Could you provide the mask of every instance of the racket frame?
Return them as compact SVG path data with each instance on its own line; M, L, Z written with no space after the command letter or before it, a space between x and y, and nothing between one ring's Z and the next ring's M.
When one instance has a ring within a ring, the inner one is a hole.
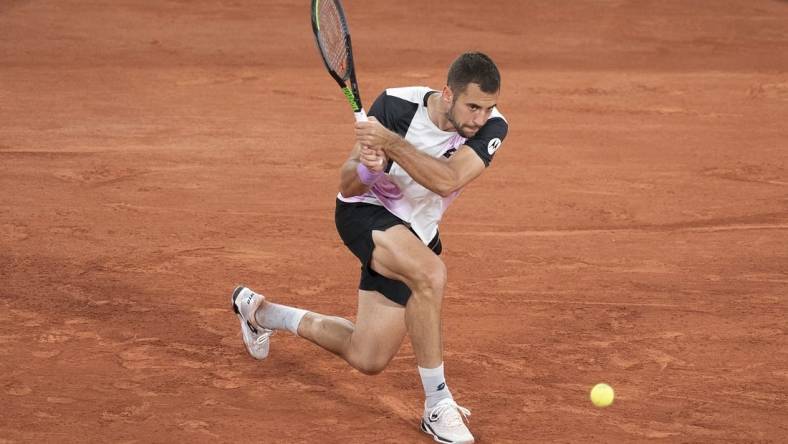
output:
M339 86L354 112L354 116L357 121L367 121L366 111L363 108L358 88L350 34L349 29L343 7L339 0L312 0L311 9L311 17L312 27L316 43L322 60L326 68L329 73ZM333 2L338 13L339 23L344 35L344 44L347 56L345 61L347 70L347 78L344 78L331 67L326 58L325 52L319 37L320 29L319 17L318 15L320 2L326 1Z

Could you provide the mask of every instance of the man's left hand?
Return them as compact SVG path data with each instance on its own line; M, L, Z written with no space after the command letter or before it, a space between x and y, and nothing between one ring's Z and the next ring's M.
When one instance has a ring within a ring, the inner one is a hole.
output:
M395 143L400 139L399 135L391 131L385 127L373 117L369 117L369 121L365 122L356 122L355 127L356 141L362 145L375 150L383 150Z

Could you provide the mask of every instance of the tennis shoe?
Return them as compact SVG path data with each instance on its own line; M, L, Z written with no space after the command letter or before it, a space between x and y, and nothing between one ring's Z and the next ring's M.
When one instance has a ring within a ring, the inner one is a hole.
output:
M426 433L432 436L434 440L440 443L451 444L470 444L474 443L474 438L467 427L465 421L470 415L470 411L460 406L451 398L447 398L440 401L432 408L425 408L421 423L421 430Z
M234 291L232 295L232 303L233 309L240 321L240 325L244 344L250 355L256 359L264 359L268 356L270 337L274 334L273 330L268 329L258 326L255 317L256 311L261 307L265 300L264 296L254 292L250 289L239 285Z

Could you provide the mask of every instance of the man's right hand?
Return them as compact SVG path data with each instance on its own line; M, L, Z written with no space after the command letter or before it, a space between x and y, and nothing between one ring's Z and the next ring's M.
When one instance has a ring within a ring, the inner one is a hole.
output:
M385 153L381 150L377 150L365 147L362 147L360 151L359 161L371 171L376 172L383 172L386 165L387 159Z

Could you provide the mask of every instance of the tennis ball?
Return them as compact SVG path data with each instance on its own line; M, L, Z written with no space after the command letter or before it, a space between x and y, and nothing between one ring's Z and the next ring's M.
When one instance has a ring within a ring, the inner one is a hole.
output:
M594 405L601 408L606 407L612 404L614 399L614 391L612 387L604 383L600 383L595 385L592 389L590 393L590 399Z

